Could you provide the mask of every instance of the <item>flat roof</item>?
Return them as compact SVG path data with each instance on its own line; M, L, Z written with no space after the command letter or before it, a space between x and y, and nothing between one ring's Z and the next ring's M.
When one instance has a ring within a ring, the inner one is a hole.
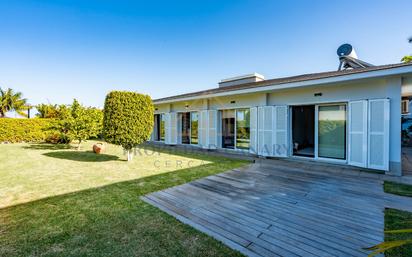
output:
M193 97L206 97L211 94L234 91L245 89L257 88L261 87L285 84L290 83L307 81L327 78L331 78L348 75L355 74L377 71L385 70L408 66L412 67L412 63L400 63L396 64L392 64L384 65L353 69L315 73L286 77L272 79L256 82L247 83L236 85L216 88L194 92L177 95L156 99L154 100L154 104L166 101L178 101L182 99Z

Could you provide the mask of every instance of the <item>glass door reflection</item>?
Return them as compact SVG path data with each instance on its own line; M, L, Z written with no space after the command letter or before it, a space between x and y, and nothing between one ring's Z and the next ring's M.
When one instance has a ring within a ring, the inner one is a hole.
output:
M338 104L336 105L332 105L318 106L318 157L326 158L341 159L343 160L346 159L346 104Z

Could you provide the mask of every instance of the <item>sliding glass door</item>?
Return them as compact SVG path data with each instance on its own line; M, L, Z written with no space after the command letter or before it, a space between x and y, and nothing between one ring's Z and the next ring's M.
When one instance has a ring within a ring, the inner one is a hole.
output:
M160 133L159 131L160 137L160 141L165 141L165 127L166 119L165 114L160 114Z
M327 158L339 159L346 160L346 104L337 104L333 105L318 106L318 157Z
M235 110L223 110L222 113L222 147L225 148L234 149L235 147Z
M198 112L192 112L190 113L191 119L190 117L191 123L191 127L190 132L191 136L190 140L191 144L198 144Z
M239 149L249 149L250 145L250 109L238 109L240 110L236 110L236 148Z
M241 149L246 150L250 148L250 110L248 107L247 109L225 110L221 111L221 117L222 147L232 149Z
M181 114L181 143L184 144L190 144L190 131L191 126L190 117L191 117L189 112L187 112Z

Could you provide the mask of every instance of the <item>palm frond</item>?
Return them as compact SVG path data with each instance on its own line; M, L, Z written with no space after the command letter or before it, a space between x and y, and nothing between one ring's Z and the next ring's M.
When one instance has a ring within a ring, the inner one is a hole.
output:
M367 250L372 251L368 256L368 257L372 257L384 252L390 249L402 246L407 244L411 244L412 243L412 239L407 239L409 240L400 240L385 242L372 246L373 247L363 248L363 249Z

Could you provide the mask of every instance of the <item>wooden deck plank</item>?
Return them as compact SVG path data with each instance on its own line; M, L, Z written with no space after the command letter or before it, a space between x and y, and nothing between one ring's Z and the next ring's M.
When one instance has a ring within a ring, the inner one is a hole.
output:
M144 196L143 200L157 207L180 220L210 235L231 247L249 256L365 256L366 252L362 248L376 244L383 240L383 210L386 204L391 201L398 205L404 203L405 199L396 199L384 193L382 189L382 179L380 175L363 174L355 169L352 174L348 168L338 168L331 171L329 166L279 160L265 163L264 165L255 164L246 169L234 170L208 177ZM272 167L266 163L273 163Z

